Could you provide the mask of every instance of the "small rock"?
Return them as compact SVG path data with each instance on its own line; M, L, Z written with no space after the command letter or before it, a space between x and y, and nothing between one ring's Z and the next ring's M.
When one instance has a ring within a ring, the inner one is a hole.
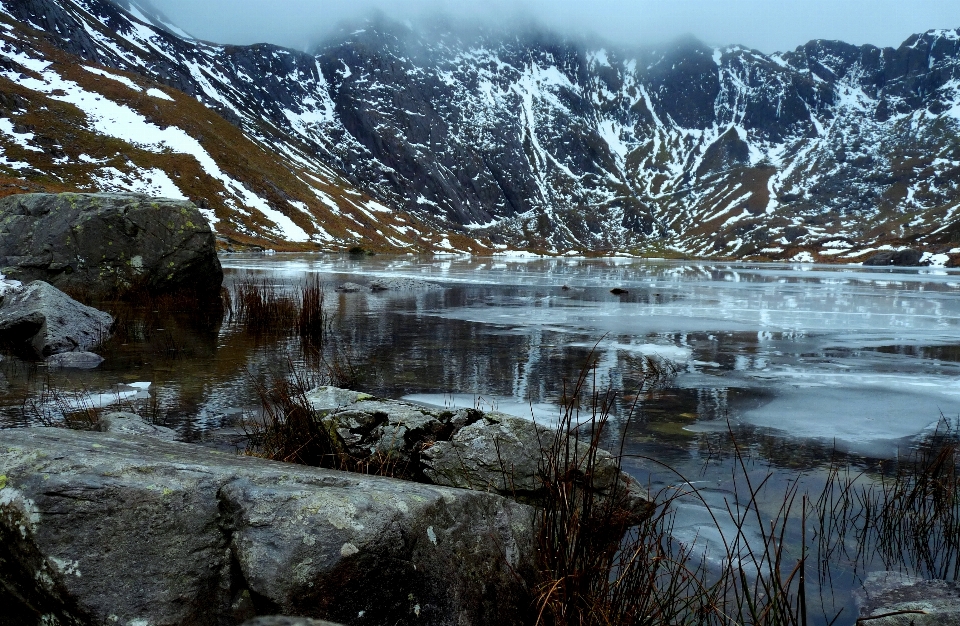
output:
M101 356L91 352L79 351L81 352L68 352L52 355L46 359L47 365L52 368L73 369L89 370L97 368L104 360Z
M241 626L341 626L340 624L323 620L301 617L279 616L260 616L244 622Z
M26 358L41 358L60 353L74 351L86 351L109 337L113 319L109 314L79 303L55 287L42 281L33 281L22 289L7 296L0 311L0 342Z
M351 282L346 282L337 287L336 287L335 291L343 293L354 293L359 292L364 290L363 286L359 284Z
M118 434L136 435L152 437L166 441L172 441L176 440L177 433L172 429L148 423L136 414L128 412L111 412L101 416L97 426L97 431Z

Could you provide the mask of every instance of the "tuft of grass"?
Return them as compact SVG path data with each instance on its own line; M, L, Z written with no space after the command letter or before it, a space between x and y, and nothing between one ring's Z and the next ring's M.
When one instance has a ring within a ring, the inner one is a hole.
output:
M325 302L325 294L322 284L317 276L312 276L300 287L300 305L295 325L298 334L304 346L322 352L331 333L329 318L324 306Z
M315 387L331 383L325 374L317 371L308 373L291 365L291 373L286 375L274 375L269 383L257 381L254 385L261 401L261 410L259 415L245 419L244 424L248 439L246 454L274 460L357 473L406 478L410 478L409 462L401 459L395 453L379 451L368 457L356 458L347 453L332 423L325 420L325 415L312 409L306 394Z
M807 626L806 550L795 560L786 551L788 528L805 527L809 502L804 494L798 503L798 483L791 483L772 519L764 519L761 511L770 474L757 484L751 479L744 453L730 432L734 447L736 492L722 511L713 510L695 486L671 469L680 480L679 486L666 488L655 495L649 516L638 519L629 515L624 504L627 486L619 482L611 495L598 495L598 452L614 401L613 393L595 390L587 391L588 368L584 368L564 399L555 438L543 451L542 479L548 494L536 516L537 578L532 586L536 595L537 626L718 625L737 624ZM673 537L676 501L685 498L697 498L709 514L724 547L720 571L709 568L705 553L695 543L684 544ZM643 384L649 391L663 384L669 374L652 363ZM587 445L586 454L577 448L581 440ZM619 470L623 460L622 443L617 465ZM581 422L581 406L589 412Z
M247 331L253 334L284 334L294 327L298 319L299 307L293 296L283 289L265 279L245 279L235 283L231 297L232 311L232 319Z
M879 478L873 479L864 472L855 473L833 461L826 486L815 502L819 526L820 552L831 558L843 557L863 568L877 559L888 570L908 571L925 578L957 581L960 577L960 431L942 418L936 432L913 451L881 466Z
M646 516L638 517L626 507L627 486L619 480L623 454L617 457L617 478L613 487L601 496L598 488L600 448L615 399L613 392L598 393L594 374L592 390L587 392L588 368L584 367L569 390L565 385L561 412L553 439L542 451L541 477L547 494L536 516L537 578L534 587L537 605L537 625L605 626L611 624L697 624L706 615L714 597L706 581L706 568L693 564L693 549L672 539L673 518L670 505L680 494L661 492ZM672 373L653 360L646 365L642 386L648 391L663 385ZM633 414L641 395L638 391L629 415Z

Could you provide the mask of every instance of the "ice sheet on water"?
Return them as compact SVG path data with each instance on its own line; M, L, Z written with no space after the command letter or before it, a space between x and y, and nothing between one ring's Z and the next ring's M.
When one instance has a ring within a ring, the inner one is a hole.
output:
M535 421L540 424L551 425L556 424L559 414L559 407L555 404L526 402L518 398L511 397L457 393L451 394L436 394L423 393L404 396L403 400L429 406L447 409L476 408L485 412L496 411Z
M899 447L909 445L912 439L936 427L941 415L954 416L960 414L960 384L955 381L942 381L946 386L928 380L925 387L922 382L897 381L891 377L884 382L877 380L875 384L838 383L836 387L818 386L776 386L776 395L764 406L744 411L737 421L754 426L776 430L790 437L821 440L829 444L834 441L838 448L887 457ZM691 430L709 429L708 422L692 425Z
M658 344L645 342L635 343L608 341L603 341L597 345L597 349L621 351L645 356L656 357L679 363L687 362L691 357L692 352L690 348L666 344ZM594 348L592 344L581 342L575 342L566 345L573 347Z
M119 391L89 394L82 394L77 397L69 399L65 402L66 407L70 409L80 410L89 408L94 409L101 408L122 402L122 401L135 398L139 392L135 390Z
M68 399L65 403L66 408L77 410L103 408L129 400L150 398L148 391L151 382L134 382L118 385L115 391L95 393L81 393L72 398Z

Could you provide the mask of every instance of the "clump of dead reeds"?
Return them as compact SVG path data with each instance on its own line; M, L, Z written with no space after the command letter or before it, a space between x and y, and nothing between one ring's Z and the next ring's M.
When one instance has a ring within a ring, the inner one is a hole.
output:
M255 387L261 401L262 413L258 418L246 420L248 443L247 450L248 454L276 460L312 466L341 469L345 463L338 449L335 433L330 432L314 412L305 394L314 386L302 373L294 372L292 378L284 376L277 377L269 384L257 381Z
M296 321L296 330L303 343L310 348L322 352L331 332L329 317L325 309L325 293L318 277L314 276L300 286L299 310Z
M536 517L537 580L534 586L538 625L678 624L698 622L710 608L710 592L703 567L694 565L690 548L674 541L671 536L673 516L669 504L678 494L671 492L654 503L647 516L638 517L627 507L627 487L619 478L601 494L596 481L599 470L599 453L615 400L612 392L597 392L596 383L588 392L589 368L584 368L575 383L563 392L561 415L553 439L544 446L540 471L546 492ZM646 384L651 389L663 383L671 372L651 360Z
M625 509L626 485L621 483L601 496L594 481L598 471L598 451L614 402L613 393L588 390L586 367L564 398L555 438L545 447L541 472L547 495L536 517L537 577L534 585L538 626L681 625L743 624L800 626L806 624L806 552L801 548L799 556L787 556L787 528L806 523L807 499L803 496L799 507L796 482L783 495L782 504L770 520L762 518L760 503L770 475L757 484L751 480L744 454L731 434L736 461L734 483L742 486L723 511L712 510L695 486L678 474L679 484L654 495L650 515L638 520ZM674 503L683 498L696 498L708 512L724 545L720 570L709 568L701 547L681 543L673 537ZM648 362L649 373L644 385L651 390L663 385L672 372ZM734 536L724 536L722 518L728 517ZM577 444L586 443L586 452Z
M315 371L309 373L292 367L289 374L273 376L271 383L255 382L254 386L260 398L262 408L260 414L245 419L244 424L247 434L247 454L269 459L364 474L409 478L409 459L401 458L395 450L377 451L367 457L357 458L348 453L338 435L335 421L326 419L324 414L313 409L307 396L308 391L330 382L322 373Z
M942 418L937 431L911 452L881 465L877 478L863 472L855 473L835 462L831 465L826 486L815 502L819 523L820 551L830 557L842 556L856 564L867 565L878 559L885 569L906 571L925 578L948 580L960 580L960 434L955 427Z
M233 284L233 293L231 297L232 309L232 319L249 332L256 334L284 334L294 327L299 314L299 307L295 297L285 289L265 279L244 279Z

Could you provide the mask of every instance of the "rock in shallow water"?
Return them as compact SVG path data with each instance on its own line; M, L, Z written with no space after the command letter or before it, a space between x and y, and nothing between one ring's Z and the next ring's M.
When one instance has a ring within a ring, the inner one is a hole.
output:
M447 410L430 408L402 401L378 399L367 394L331 387L319 387L306 394L307 401L336 435L341 449L355 459L364 459L375 455L388 456L407 469L408 477L440 485L497 493L523 502L536 504L545 494L541 466L544 455L553 445L556 431L525 419L496 412L485 413L472 409ZM635 479L617 469L614 457L606 450L598 450L594 483L601 498L619 491L627 512L638 519L651 513L649 494ZM585 442L571 442L577 459L583 459L589 450Z
M177 432L169 428L148 423L135 413L125 412L110 412L101 416L97 424L97 431L118 434L148 436L167 441L174 441L177 437Z
M88 370L97 368L105 360L101 356L91 352L80 351L82 352L71 352L61 353L49 356L46 360L47 365L52 368L67 369L75 369Z
M921 251L913 249L907 249L896 251L882 251L870 257L863 262L863 266L903 266L908 267L915 266L919 266L923 255Z
M26 285L23 289L6 295L0 308L0 342L25 358L41 358L60 353L74 351L85 351L109 337L113 319L109 314L77 302L55 287L42 281L35 281Z
M491 411L481 419L458 430L449 441L437 441L422 452L423 473L434 483L464 488L487 490L536 504L545 494L541 465L545 454L549 453L556 437L555 430L537 425L529 420ZM636 480L619 470L612 454L602 449L596 451L596 463L592 482L600 496L609 496L617 489L623 491L625 508L638 520L651 512L649 496ZM572 441L569 457L579 466L590 452L587 443Z
M23 194L0 198L0 267L9 277L24 281L37 279L49 282L62 289L82 291L96 297L114 296L134 288L143 288L155 293L187 289L209 297L218 297L223 275L216 253L214 236L207 220L191 202L131 194L65 194Z
M405 278L381 278L371 282L369 286L370 290L374 292L389 291L403 291L429 289L439 287L435 284L415 279Z
M40 428L0 430L0 604L13 623L128 624L174 625L236 623L232 612L240 597L252 598L256 612L317 617L354 624L469 625L523 623L531 600L514 574L532 561L532 509L496 495L271 462L146 437Z

